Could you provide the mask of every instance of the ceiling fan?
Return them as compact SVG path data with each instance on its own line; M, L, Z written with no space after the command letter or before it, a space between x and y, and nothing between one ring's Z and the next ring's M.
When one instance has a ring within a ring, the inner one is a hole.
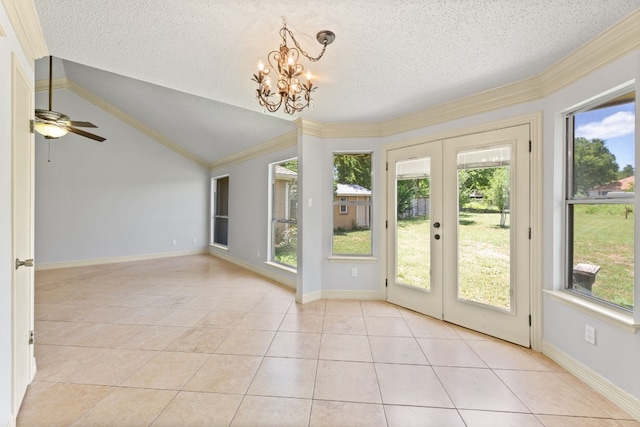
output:
M47 139L56 139L67 134L69 132L79 135L101 142L107 139L77 128L77 127L94 128L98 128L93 123L82 121L72 121L69 116L63 114L52 110L52 56L49 56L49 110L35 109L35 130Z

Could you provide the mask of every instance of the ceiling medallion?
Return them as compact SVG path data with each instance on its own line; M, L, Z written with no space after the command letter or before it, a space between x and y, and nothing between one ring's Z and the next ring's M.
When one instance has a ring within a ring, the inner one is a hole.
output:
M300 47L293 34L287 27L283 17L283 26L279 32L282 39L279 50L270 52L267 57L267 64L259 63L258 68L258 75L254 74L252 80L258 83L258 87L256 91L256 99L261 106L270 112L276 112L283 104L285 113L292 115L312 105L311 94L316 88L312 84L310 71L306 72L306 83L302 83L300 79L305 70L298 60L301 54L312 62L318 61L324 54L327 46L335 40L335 35L332 31L324 30L319 32L316 37L319 43L323 45L321 53L315 58L310 56ZM291 39L296 47L291 49L287 45L287 34Z

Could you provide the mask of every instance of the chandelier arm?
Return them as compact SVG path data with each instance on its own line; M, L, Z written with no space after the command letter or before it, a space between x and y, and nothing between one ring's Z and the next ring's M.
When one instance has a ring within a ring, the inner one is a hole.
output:
M322 50L318 57L312 57L307 53L303 50L295 38L292 32L288 28L284 27L283 28L289 35L298 49L306 58L312 62L315 62L322 58L326 50L327 44L328 44L327 40L324 41Z

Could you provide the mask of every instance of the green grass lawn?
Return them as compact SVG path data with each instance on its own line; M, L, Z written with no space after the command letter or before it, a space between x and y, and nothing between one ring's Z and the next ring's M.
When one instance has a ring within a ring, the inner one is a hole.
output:
M625 219L624 205L574 205L574 256L573 265L580 263L594 264L600 266L592 291L593 296L627 308L633 308L634 252L634 222L632 213Z
M371 229L358 229L360 230L348 231L334 231L333 238L333 254L342 255L370 255L372 250L371 247Z
M509 267L509 228L498 227L500 217L499 213L462 213L460 216L459 245L459 297L464 299L508 309L510 304L509 289L510 278ZM428 217L412 218L398 220L397 277L398 282L428 289L430 288L429 266L430 262L430 222Z

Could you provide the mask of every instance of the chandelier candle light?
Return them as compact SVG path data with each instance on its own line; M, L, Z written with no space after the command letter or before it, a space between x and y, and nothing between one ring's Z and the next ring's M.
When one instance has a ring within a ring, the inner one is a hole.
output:
M268 64L264 64L260 61L258 67L258 75L254 74L252 80L259 84L255 94L259 104L270 112L276 112L284 103L284 111L292 115L311 105L311 94L316 88L312 84L310 71L306 73L306 83L301 83L300 78L304 72L304 67L298 61L300 54L312 62L318 61L323 55L327 46L335 40L335 35L332 31L324 30L319 32L316 37L319 43L323 45L322 50L318 57L311 57L302 49L294 37L293 33L287 27L283 18L283 26L280 31L282 42L278 51L271 51L267 58ZM286 38L288 34L297 47L289 49ZM272 78L276 79L275 87L273 87Z

